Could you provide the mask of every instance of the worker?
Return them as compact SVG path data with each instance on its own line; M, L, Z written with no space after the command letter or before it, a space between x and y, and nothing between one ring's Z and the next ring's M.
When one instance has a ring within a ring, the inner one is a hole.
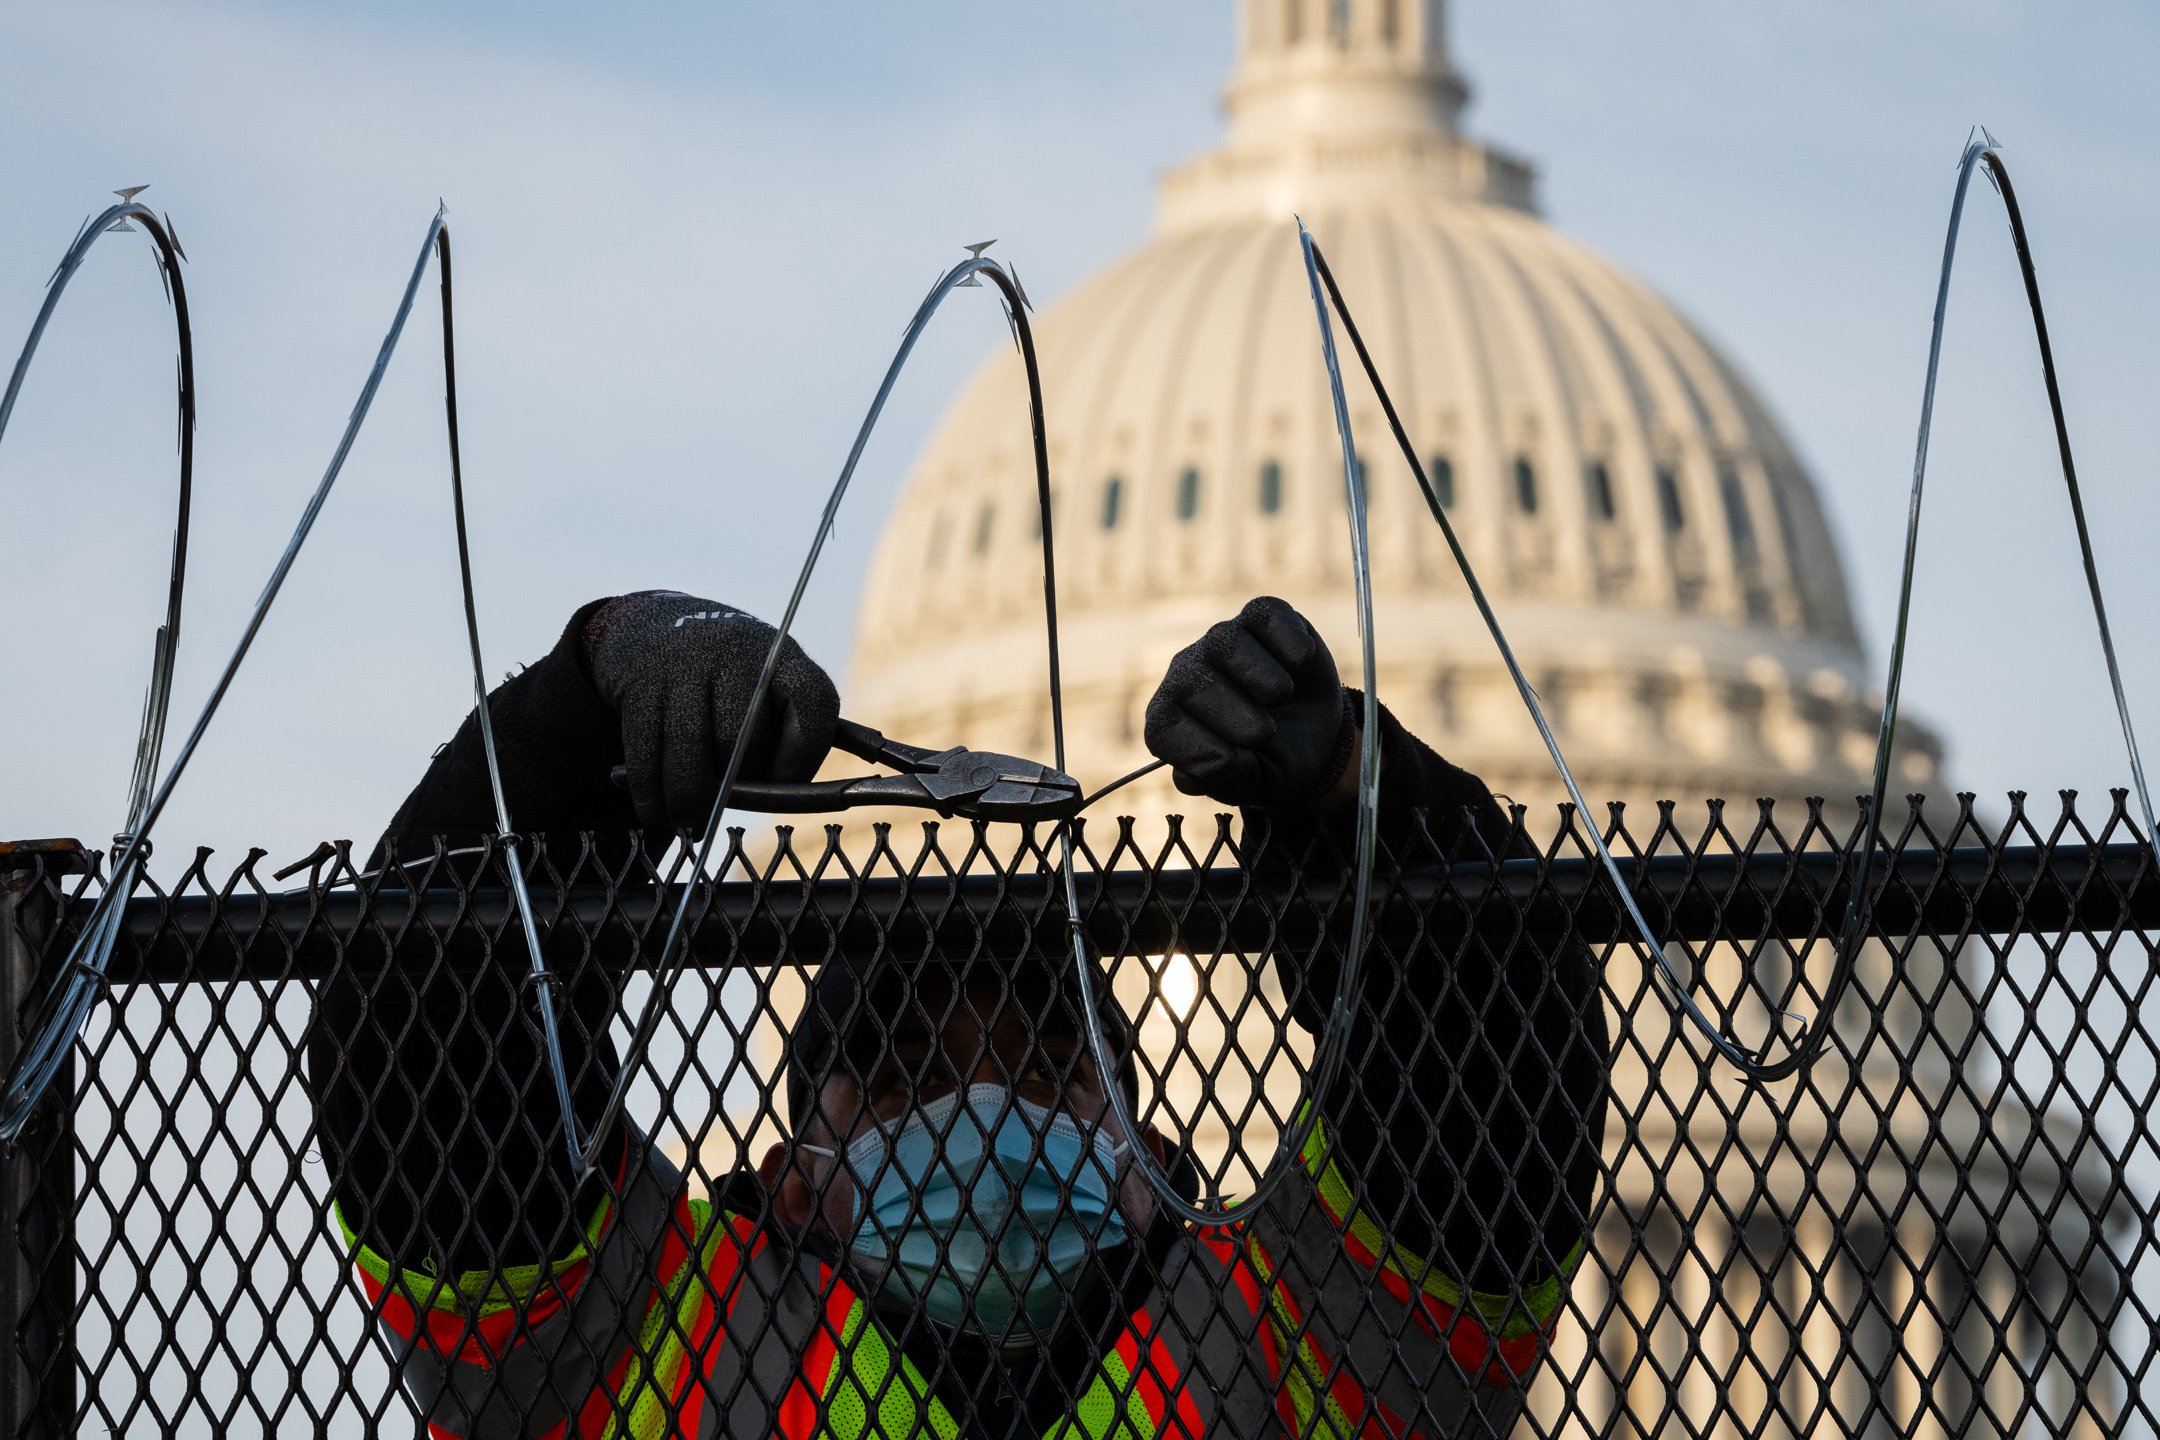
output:
M319 994L308 1068L337 1223L407 1394L441 1436L952 1437L1453 1436L1508 1428L1584 1250L1601 1133L1606 1041L1595 967L1581 947L1375 938L1364 961L1349 1055L1285 1181L1262 1205L1208 1230L1173 1219L1134 1164L1143 1146L1193 1194L1192 1165L1152 1124L1128 1133L1107 1103L1112 1085L1144 1113L1133 1026L1110 999L1097 1002L1115 1073L1097 1070L1069 955L1000 963L967 954L897 953L816 969L780 1062L788 1132L756 1165L709 1187L693 1184L634 1123L606 1135L593 1173L576 1178L515 942L478 970L454 963L429 935L385 931L387 970L358 959ZM510 811L568 880L608 870L619 891L654 882L661 840L704 824L774 631L741 610L673 592L640 592L580 608L551 653L499 687L489 700ZM1176 655L1146 710L1145 739L1184 793L1242 807L1244 863L1283 880L1341 878L1352 846L1362 706L1312 625L1284 601L1258 598ZM1379 831L1384 865L1499 856L1520 843L1483 782L1435 754L1381 709ZM482 883L456 852L493 829L479 728L469 717L392 820L374 861L405 884ZM746 776L803 781L822 761L839 711L833 683L790 641L754 728ZM592 1126L615 1073L613 979L569 945L562 1007L574 1109ZM1272 952L1294 1022L1317 1033L1335 992L1340 936ZM749 1015L685 1016L692 1055L733 1066Z

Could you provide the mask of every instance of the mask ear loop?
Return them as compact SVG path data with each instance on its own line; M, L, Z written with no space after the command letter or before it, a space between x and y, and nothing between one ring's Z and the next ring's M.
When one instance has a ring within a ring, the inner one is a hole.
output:
M1349 1045L1352 1011L1368 937L1370 893L1377 848L1377 788L1379 772L1379 727L1366 504L1331 328L1317 273L1317 250L1300 219L1298 233L1320 333L1343 460L1363 685L1350 928L1330 1010L1301 1099L1251 1194L1233 1203L1216 1194L1199 1203L1186 1199L1162 1162L1144 1144L1132 1143L1132 1164L1165 1209L1194 1226L1210 1228L1231 1224L1264 1204L1294 1171L1303 1170L1302 1156L1318 1124L1321 1104L1333 1090ZM1089 1053L1106 1081L1117 1073L1098 1013L1095 966L1079 903L1071 824L1059 825L1060 861L1071 947ZM1037 433L1038 505L1041 513L1050 658L1051 709L1057 768L1066 769L1056 617L1052 522L1046 452ZM1105 1099L1128 1136L1141 1133L1120 1086L1108 1082ZM1152 767L1145 767L1117 783L1124 784Z

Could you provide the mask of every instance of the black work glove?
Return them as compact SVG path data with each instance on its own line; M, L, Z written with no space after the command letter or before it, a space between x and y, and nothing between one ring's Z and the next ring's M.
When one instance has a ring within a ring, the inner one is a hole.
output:
M1350 760L1355 729L1333 657L1313 626L1289 604L1271 596L1251 600L1234 620L1221 622L1173 658L1145 713L1145 740L1150 752L1170 763L1178 790L1241 806L1292 808L1314 804L1339 780Z
M749 699L776 633L773 627L741 610L676 592L655 590L609 601L588 623L584 648L593 682L620 717L628 786L641 825L650 830L702 829L708 820L725 766L742 727ZM839 709L838 693L828 675L790 638L782 649L739 779L797 781L812 778L829 749Z

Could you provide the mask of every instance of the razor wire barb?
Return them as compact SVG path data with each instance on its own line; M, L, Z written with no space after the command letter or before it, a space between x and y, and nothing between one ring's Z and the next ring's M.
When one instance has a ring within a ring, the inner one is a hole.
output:
M0 440L4 436L41 340L65 290L98 239L108 233L132 233L132 219L150 236L166 297L174 312L177 337L177 496L164 619L154 634L150 669L129 786L125 827L114 836L119 853L106 893L111 898L86 925L64 969L38 1007L35 1037L20 1053L0 1101L0 1141L12 1141L56 1072L93 1004L118 936L124 909L140 881L154 815L150 794L163 746L184 603L192 497L196 396L191 324L182 265L185 258L169 223L130 196L85 222L47 282L46 294L0 399Z
M1961 156L1938 283L1914 462L1899 595L1869 800L1855 842L1859 873L1843 913L1832 974L1814 1022L1775 1061L1750 1053L1704 1013L1674 969L1597 826L1584 826L1600 863L1650 958L1661 989L1715 1050L1751 1080L1764 1085L1790 1076L1810 1063L1826 1040L1839 1003L1852 981L1870 917L1873 870L1886 800L1907 645L1928 452L1954 260L1971 176L1983 161L2006 209L2036 338L2059 456L2082 562L2135 788L2150 837L2159 835L2097 572L2028 235L2010 178L1993 137L1984 132ZM1588 804L1409 437L1331 272L1315 247L1313 259L1394 435L1577 812L1588 815ZM1329 363L1340 407L1340 383Z
M101 894L40 1010L38 1023L0 1092L0 1142L13 1143L53 1081L90 1013L159 817L207 731L318 518L367 416L416 299L431 254L438 258L441 284L446 419L461 586L479 721L502 841L510 853L506 867L536 976L548 978L497 763L478 628L465 513L456 405L451 250L444 206L432 218L390 327L333 454L247 620L242 633L178 754L153 794L149 790L169 692L171 642L164 640L136 770L136 799L109 887ZM114 218L145 218L158 240L184 321L184 302L169 235L140 204L109 208L77 241L54 278L62 284L96 235ZM193 410L192 362L183 338L183 500L167 635L177 635ZM539 987L541 1027L553 1063L559 1104L569 1113L568 1091L551 988L543 982ZM0 410L1 427L57 295L57 288L45 303Z

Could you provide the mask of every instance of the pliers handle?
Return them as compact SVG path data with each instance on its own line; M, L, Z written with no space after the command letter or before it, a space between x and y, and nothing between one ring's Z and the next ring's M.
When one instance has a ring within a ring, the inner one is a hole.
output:
M1077 812L1083 790L1071 776L1034 760L957 746L935 751L890 740L877 730L843 718L836 723L833 747L900 773L808 782L737 781L729 803L750 811L790 814L837 812L860 806L883 805L929 808L949 817L1006 821L1065 818ZM624 767L616 767L613 778L618 785L628 784Z

